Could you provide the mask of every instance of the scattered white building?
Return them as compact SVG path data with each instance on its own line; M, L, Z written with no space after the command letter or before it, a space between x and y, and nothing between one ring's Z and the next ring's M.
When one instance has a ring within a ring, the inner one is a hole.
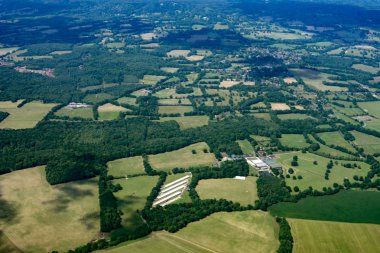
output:
M257 168L259 171L262 170L269 170L270 168L271 167L260 159L258 158L246 158L247 163L252 166Z
M158 206L156 205L164 206L169 204L179 199L182 195L187 189L192 176L191 173L190 173L185 176L170 183L164 185L161 189L160 193L156 199L153 203L153 207Z
M73 102L69 103L66 107L66 108L73 109L80 108L84 108L91 107L90 105L83 103L78 103Z

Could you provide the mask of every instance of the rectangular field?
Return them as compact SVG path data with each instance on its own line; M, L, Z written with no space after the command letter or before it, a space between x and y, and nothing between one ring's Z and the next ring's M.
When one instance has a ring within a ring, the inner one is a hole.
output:
M373 102L362 102L358 103L359 106L370 115L375 117L373 120L365 122L366 127L370 128L374 130L380 131L380 101L375 101Z
M174 120L175 121L178 123L181 129L186 129L190 128L199 127L207 125L209 120L208 116L183 116L181 117L161 117L159 121L163 122L168 121Z
M306 148L310 146L311 145L307 143L303 135L301 134L282 134L280 139L279 139L281 144L284 146L292 148L296 148L301 149Z
M196 143L181 149L170 152L154 155L149 155L149 161L153 168L160 170L170 171L172 169L177 167L180 168L187 168L201 166L210 166L218 163L213 153L210 153L208 145L204 142L200 143ZM192 154L192 150L195 150L196 154ZM204 151L205 148L208 152L206 154Z
M158 110L160 114L179 114L183 115L186 112L192 112L193 110L194 109L190 106L159 106L159 110Z
M63 117L76 118L93 119L93 112L92 108L78 108L74 109L68 108L62 108L55 113L56 116Z
M0 176L0 189L1 195L0 199L2 211L8 211L6 215L7 219L0 219L0 228L12 243L23 252L49 252L56 250L63 252L84 244L95 238L99 230L99 214L98 183L96 178L92 179L73 182L53 186L49 185L45 178L45 170L42 166L14 172Z
M132 175L141 174L145 173L144 167L143 164L143 160L141 156L134 156L136 157L131 157L114 160L107 163L108 170L108 174L116 178L121 177L126 177Z
M311 253L328 252L345 253L359 253L376 252L380 247L380 242L378 239L380 236L380 225L368 224L360 224L325 221L318 221L294 219L289 219L291 230L294 240L294 244L293 253L300 253L306 252Z
M324 132L322 133L318 133L317 135L329 145L334 145L338 146L343 147L349 150L349 151L356 152L356 151L351 144L344 139L343 135L339 132Z
M237 142L241 149L244 154L253 154L254 150L251 144L248 140L241 140L237 141Z

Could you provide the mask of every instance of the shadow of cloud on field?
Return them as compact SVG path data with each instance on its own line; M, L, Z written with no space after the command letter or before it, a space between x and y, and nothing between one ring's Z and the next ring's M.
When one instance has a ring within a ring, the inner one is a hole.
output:
M80 218L79 221L81 224L85 225L88 230L92 230L95 229L95 226L97 223L93 221L97 221L99 219L100 215L98 212L91 212L93 213L89 213Z
M0 190L0 221L9 222L15 222L16 219L19 213L19 212L15 204L13 204L10 202L3 199L2 198L1 187Z

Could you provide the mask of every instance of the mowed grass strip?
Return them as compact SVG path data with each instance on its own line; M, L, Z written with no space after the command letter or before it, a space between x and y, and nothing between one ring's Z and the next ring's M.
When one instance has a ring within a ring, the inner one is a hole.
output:
M113 185L120 184L123 189L113 194L117 199L119 208L122 212L122 224L123 226L132 230L144 223L142 219L136 211L143 209L146 201L146 199L149 195L152 189L156 184L159 176L139 176L126 179L117 179L112 181Z
M33 101L26 104L21 107L22 108L17 108L17 104L13 102L13 106L5 102L5 104L0 103L0 111L8 112L10 114L7 118L0 122L0 129L19 129L32 128L36 126L38 122L42 120L56 104L51 103L45 104L39 101Z
M208 116L184 116L180 117L161 117L159 121L163 122L168 121L172 121L172 120L176 121L179 125L181 129L186 129L190 128L199 127L207 125L209 120Z
M258 198L257 194L256 177L247 177L245 180L233 179L234 178L216 179L200 180L196 189L201 199L224 199L236 202L241 204L245 206L249 205L253 205Z
M145 173L144 167L143 164L143 160L141 156L134 156L136 157L131 157L114 160L107 163L108 170L108 174L114 177L114 178L131 176L132 175L141 174Z
M279 139L281 144L284 146L292 148L296 148L301 149L306 148L310 146L311 145L307 143L303 135L301 134L282 134L280 139Z
M193 144L181 149L170 152L163 153L149 156L149 161L153 168L160 170L169 171L174 168L186 168L202 166L209 166L213 165L217 163L217 161L214 154L209 152L209 147L205 142ZM192 154L192 150L195 150L196 154ZM204 149L208 151L206 154L204 151Z
M98 182L96 178L52 186L45 180L45 168L42 166L13 172L0 176L0 186L1 198L3 211L8 210L6 214L7 219L0 219L0 228L13 244L22 251L27 252L49 252L56 250L63 252L84 244L95 238L99 230L99 215Z
M285 202L274 205L269 208L269 210L273 215L278 216L292 218L316 220L347 222L358 223L367 223L380 224L380 216L378 215L380 212L380 192L370 191L347 190L345 191L341 191L337 194L318 197L314 197L310 196L300 200L296 203Z
M300 190L305 190L311 186L314 189L321 191L325 187L333 187L333 183L343 184L345 178L346 178L353 182L353 176L356 175L365 177L369 170L369 165L363 162L339 160L329 159L315 154L309 153L294 152L294 153L281 154L277 160L287 172L289 168L293 168L294 173L290 175L292 178L285 178L286 184L292 188L298 186ZM329 176L329 180L325 180L324 176L326 171L326 167L330 160L334 162L334 165ZM351 163L355 163L362 168L346 168L341 165L342 164ZM294 155L298 156L298 162L299 166L292 166L291 163ZM302 179L293 180L292 176L302 176ZM316 160L317 165L313 164ZM336 160L339 164L335 164Z
M273 217L267 213L259 211L243 211L245 212L220 213L216 213L204 219L190 224L186 227L178 232L173 234L166 232L160 232L154 233L146 239L129 242L101 252L114 253L120 253L124 252L135 253L154 253L158 252L173 253L187 253L191 252L204 253L217 252L244 253L253 251L259 253L267 253L276 252L279 245L278 239L278 226Z
M158 112L161 114L177 114L184 115L184 113L188 112L192 112L193 110L194 109L190 106L159 106Z
M255 151L254 150L251 144L248 140L244 139L246 140L241 140L237 141L237 142L241 149L244 154L251 154Z
M291 227L291 231L294 239L294 244L293 253L300 253L306 252L311 253L328 252L345 253L357 253L378 252L380 248L380 242L378 239L380 236L380 225L368 224L359 224L325 221L318 221L294 219L288 219Z

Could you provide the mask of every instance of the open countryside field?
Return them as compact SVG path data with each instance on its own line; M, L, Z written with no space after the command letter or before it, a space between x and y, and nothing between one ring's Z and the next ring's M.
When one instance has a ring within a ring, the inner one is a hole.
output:
M326 252L347 253L358 253L377 252L380 247L380 242L378 239L380 236L380 225L368 224L359 224L325 221L318 221L295 219L288 219L294 240L294 244L293 253L300 253L306 252L313 253Z
M261 253L275 253L279 245L278 239L278 226L273 217L267 213L259 211L243 211L245 212L220 213L216 213L202 220L190 224L178 232L173 234L165 232L154 233L146 239L126 243L116 247L100 252L111 253L123 253L121 252L136 253L138 252L151 253L163 252L168 253L187 253L191 252L204 253L214 252L245 253L249 249L254 249L254 252Z
M349 150L349 151L356 152L356 151L350 143L345 140L341 132L323 132L323 133L319 133L317 134L321 139L325 141L327 145L333 145L343 147Z
M143 79L141 81L142 84L151 85L155 85L160 81L166 78L166 76L147 75L144 75Z
M136 100L136 98L132 97L122 97L118 99L117 98L117 102L118 102L122 104L127 104L135 106L137 105Z
M255 201L258 200L256 183L257 177L246 177L246 180L241 180L232 178L216 179L200 180L196 188L196 190L199 195L201 199L225 199L239 203L244 206L250 205L254 205Z
M94 104L100 103L104 101L109 99L113 99L114 97L114 96L107 93L98 93L96 94L89 94L85 96L83 100L85 103Z
M174 120L175 121L178 123L181 129L185 129L203 126L208 124L209 119L208 116L184 116L180 117L161 117L159 121L163 122L168 121Z
M99 120L113 120L118 118L120 114L120 112L131 111L121 106L117 106L110 103L108 103L98 107L99 116Z
M178 114L178 113L182 115L186 112L192 112L193 110L194 109L190 106L159 106L159 110L158 110L160 114Z
M169 97L176 98L182 98L187 97L192 95L197 96L203 95L200 89L198 88L193 88L194 92L193 93L183 94L177 94L174 88L168 88L159 91L154 94L156 97L161 98L171 98Z
M290 107L285 103L271 103L271 109L274 110L290 110Z
M375 101L371 102L362 102L358 103L359 107L360 107L370 115L376 118L372 120L365 122L366 127L379 131L380 127L380 101Z
M93 119L93 112L92 108L78 108L74 109L68 108L62 108L55 113L56 116L63 117L76 118Z
M363 64L356 64L352 65L352 68L363 71L368 72L372 74L377 74L380 70L380 68L379 67L375 67Z
M15 246L1 230L0 233L0 252L9 253L22 253L22 251L17 248L16 245Z
M158 178L157 176L140 176L127 179L117 179L112 181L113 185L120 184L122 189L114 194L118 202L118 206L122 212L122 226L128 228L133 229L143 224L143 220L136 211L143 209L146 201L146 199L149 195L153 187L156 185Z
M9 214L6 219L0 219L0 228L14 245L24 252L48 252L55 250L64 251L86 243L95 238L99 230L99 216L98 183L96 178L92 179L73 182L52 186L45 180L45 170L42 166L14 172L0 176L0 189L2 205L6 202L9 206Z
M169 171L174 168L187 168L201 166L210 166L218 163L213 153L210 153L208 145L204 142L200 143L196 143L181 149L170 152L163 153L149 156L149 161L153 168L158 170L162 170ZM192 150L196 150L196 154L192 154ZM204 152L204 148L209 151L206 153Z
M327 81L325 82L332 81L328 78L333 76L330 74L322 73L314 70L308 69L290 69L291 72L298 78L300 78L308 85L319 90L326 91L326 90L331 91L344 91L348 89L344 87L330 86L324 85L323 82Z
M187 57L188 55L188 53L189 55L191 51L189 50L173 50L169 52L168 51L167 56L172 57Z
M248 140L241 140L237 141L237 142L241 149L244 154L253 154L254 150L251 144Z
M310 186L317 190L321 191L325 187L331 187L332 189L334 183L343 184L344 179L347 178L353 183L353 175L362 176L366 176L369 170L369 165L363 162L356 162L337 160L333 160L334 165L329 176L329 181L324 178L327 165L331 159L330 159L310 153L294 152L296 153L289 153L280 155L280 157L276 161L282 164L285 170L293 168L295 174L290 174L291 178L286 178L285 180L287 185L289 185L292 189L296 186L298 186L300 190L305 190ZM355 163L362 168L360 169L346 168L341 165L341 163ZM299 166L291 166L292 157L297 154ZM292 176L298 176L302 176L302 179L293 180ZM313 164L314 160L318 163L317 165ZM335 163L337 161L337 166Z
M10 115L4 120L0 124L0 128L3 129L9 128L10 129L19 129L32 128L36 126L38 122L42 120L56 104L50 103L45 104L41 102L37 101L33 101L24 105L20 108L17 108L18 103L0 102L0 111L8 112Z
M190 100L186 98L178 99L172 99L168 98L170 99L160 99L159 102L160 105L191 105L191 101Z
M364 149L365 152L370 154L379 153L380 151L380 138L370 135L366 134L356 131L352 131L350 132L354 135L355 139L354 143L359 147Z
M280 114L276 116L282 120L288 120L295 119L299 120L308 119L316 119L306 114L296 113L292 113L290 114Z
M336 149L331 148L318 142L312 135L308 135L309 138L314 142L319 144L320 145L320 149L318 149L315 153L323 156L330 155L328 156L339 157L343 157L349 159L354 158L354 156Z
M307 143L303 135L301 134L282 134L280 139L279 139L282 145L288 147L292 148L296 148L301 149L306 148L310 146L311 145Z
M378 215L380 212L380 192L372 191L346 190L342 190L337 194L318 197L307 197L295 203L285 202L274 205L269 208L269 211L274 215L283 217L315 220L336 221L358 223L367 223L380 224L380 216Z
M114 160L107 163L108 171L108 175L110 175L114 177L115 178L122 177L126 177L132 175L140 174L145 173L144 167L143 164L143 160L141 156L134 156L136 157L131 157Z

